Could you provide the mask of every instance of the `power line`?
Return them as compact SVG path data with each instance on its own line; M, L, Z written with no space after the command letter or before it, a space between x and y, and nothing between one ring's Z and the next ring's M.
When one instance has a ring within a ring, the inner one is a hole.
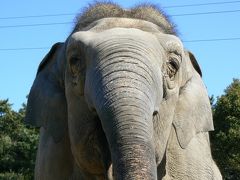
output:
M240 12L240 10L228 10L226 11L216 11L204 12L200 13L202 12L198 13L191 13L181 14L169 15L173 17L176 16L187 16L200 15L204 15L215 14L230 13Z
M240 40L240 37L235 37L231 38L223 38L207 39L203 39L187 40L183 40L184 43L190 43L205 42L212 42L227 41L231 41ZM52 48L50 46L48 47L34 47L30 48L32 47L15 48L0 48L0 51L15 51L30 50L44 50Z
M55 23L47 23L33 24L28 24L18 25L14 25L0 26L0 29L5 28L12 28L25 27L29 27L40 26L44 26L57 25L70 24L73 22L57 22Z
M206 3L192 4L177 5L168 6L162 7L165 8L175 8L186 7L201 6L212 5L216 5L227 4L240 3L240 1L230 1L226 2L218 2Z
M232 38L223 38L209 39L203 39L189 40L183 40L183 42L187 43L202 42L209 42L213 41L211 42L222 41L227 41L240 40L240 37L236 37Z
M2 19L19 19L34 18L49 17L64 16L76 15L76 13L63 13L59 14L50 14L36 15L19 16L5 17L0 17L0 21Z
M58 22L54 23L48 23L34 24L30 24L18 25L14 25L0 26L0 29L7 28L13 28L24 27L41 26L59 25L67 24L71 24L73 22ZM227 11L214 11L199 13L195 13L181 14L177 14L171 15L172 17L181 16L186 16L201 15L216 14L229 13L233 13L240 12L240 10L231 10Z
M41 50L50 49L50 47L31 47L33 48L28 47L24 47L22 48L0 48L0 51L15 51L30 50Z
M9 19L20 19L33 18L50 17L65 16L69 16L76 15L76 13L60 13L58 14L50 14L34 15L18 16L2 17L0 17L0 20ZM240 3L240 1L227 1L229 2L224 1L222 2L217 2L207 3L191 4L177 5L167 6L163 6L163 8L173 8L190 7L199 6L216 5L227 4Z

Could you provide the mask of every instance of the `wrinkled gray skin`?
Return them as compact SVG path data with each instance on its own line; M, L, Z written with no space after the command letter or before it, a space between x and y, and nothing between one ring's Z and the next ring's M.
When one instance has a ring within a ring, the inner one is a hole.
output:
M208 131L213 129L211 109L206 89L201 78L201 71L194 56L184 49L183 45L179 38L173 35L163 33L157 25L147 21L137 19L119 18L103 18L86 27L84 31L77 31L71 34L65 43L58 43L53 46L40 65L37 76L31 90L28 101L26 121L41 127L40 138L35 171L35 179L118 179L122 180L139 179L189 179L198 180L221 179L220 173L212 159Z

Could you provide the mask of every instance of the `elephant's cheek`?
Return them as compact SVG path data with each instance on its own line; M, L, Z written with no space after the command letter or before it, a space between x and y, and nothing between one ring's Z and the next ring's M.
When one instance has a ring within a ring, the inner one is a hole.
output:
M69 113L68 117L69 135L70 136L71 148L74 159L81 171L86 172L89 174L104 176L106 171L106 167L110 165L110 153L108 149L108 145L100 123L88 108L88 107L84 100L84 97L80 98L72 97L71 101L68 105Z
M174 117L175 109L178 97L178 93L176 93L177 91L173 92L170 93L172 93L170 97L166 100L162 101L162 102L160 105L159 111L153 117L154 137L154 142L155 140L154 146L155 144L156 162L158 166L161 162L162 164L164 153L165 155L166 148L170 134L172 126L173 119Z

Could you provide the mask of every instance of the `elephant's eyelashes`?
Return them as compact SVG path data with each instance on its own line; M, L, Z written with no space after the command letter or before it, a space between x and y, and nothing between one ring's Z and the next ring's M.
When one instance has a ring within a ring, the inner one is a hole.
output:
M167 63L167 73L170 79L173 79L175 76L179 68L179 62L175 57L171 57Z

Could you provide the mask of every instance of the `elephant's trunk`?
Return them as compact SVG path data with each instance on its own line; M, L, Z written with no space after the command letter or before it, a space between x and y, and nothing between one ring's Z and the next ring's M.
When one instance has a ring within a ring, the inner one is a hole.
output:
M117 82L117 80L113 83L114 89L107 93L103 97L97 108L98 113L102 122L102 125L107 137L112 157L114 171L114 175L119 179L156 179L156 174L155 155L153 145L153 135L152 118L151 103L147 96L147 91L143 92L134 88L132 83L126 84L122 78L121 82ZM123 82L126 85L122 85Z
M126 51L123 56L109 50L107 55L103 56L95 72L95 79L91 86L94 89L95 99L94 103L108 141L111 153L115 179L157 179L155 155L153 140L153 128L152 117L154 110L156 95L155 79L151 67L145 62L149 56L145 55L145 60L143 57L143 51L139 54L130 50L132 49L126 47L120 50Z

